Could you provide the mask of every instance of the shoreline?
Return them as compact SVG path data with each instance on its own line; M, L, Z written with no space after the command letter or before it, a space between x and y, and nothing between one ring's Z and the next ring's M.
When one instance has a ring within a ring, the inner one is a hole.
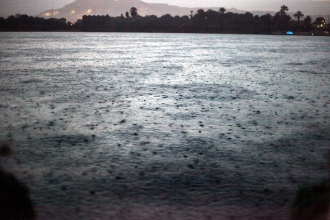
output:
M76 32L83 33L147 33L154 34L152 33L172 34L209 34L230 35L270 35L277 36L275 35L286 36L330 36L330 35L326 35L309 33L303 33L305 34L297 33L296 35L293 31L293 34L279 33L269 33L271 34L263 33L240 33L230 32L226 33L210 32L181 32L167 31L169 32L163 31L125 31L115 30L111 31L91 30L88 31L84 30L0 30L0 32L34 32L32 33L41 32L47 32L51 33L54 32L69 32L78 33Z

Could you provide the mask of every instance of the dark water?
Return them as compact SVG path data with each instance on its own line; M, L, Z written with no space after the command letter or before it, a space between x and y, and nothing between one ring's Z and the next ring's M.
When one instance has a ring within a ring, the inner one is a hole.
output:
M299 185L318 182L328 177L326 154L330 146L329 136L330 132L329 47L330 37L312 37L228 35L88 33L0 33L0 139L14 142L14 155L1 161L3 167L12 172L24 183L29 186L39 219L278 219L287 219L290 204Z

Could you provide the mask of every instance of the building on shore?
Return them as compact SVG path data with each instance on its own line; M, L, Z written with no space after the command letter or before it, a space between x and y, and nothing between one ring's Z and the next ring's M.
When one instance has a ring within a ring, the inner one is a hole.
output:
M330 36L329 35L329 23L328 25L323 17L318 17L312 24L314 28L314 35Z

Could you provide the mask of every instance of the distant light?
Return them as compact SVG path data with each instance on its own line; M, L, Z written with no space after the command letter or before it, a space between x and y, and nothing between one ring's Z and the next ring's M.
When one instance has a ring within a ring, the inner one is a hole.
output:
M57 15L59 14L59 11L53 11L55 12L52 14Z
M93 11L90 9L88 9L87 12L89 14Z
M293 32L289 31L288 30L287 35L293 35Z
M71 14L74 14L75 12L75 10L73 10L72 9Z
M48 12L44 14L44 16L48 16L47 17L51 15L52 14Z

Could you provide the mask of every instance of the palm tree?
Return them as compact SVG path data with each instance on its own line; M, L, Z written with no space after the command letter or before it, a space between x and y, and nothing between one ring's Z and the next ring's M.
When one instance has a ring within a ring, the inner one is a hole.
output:
M304 14L300 11L298 11L293 15L296 19L297 18L298 22L298 26L300 23L300 19L304 17Z
M223 7L222 7L218 10L222 13L220 14L224 14L226 11L227 10Z
M285 15L286 14L286 10L287 12L289 9L286 5L282 5L280 9L280 12L281 16Z
M138 16L137 15L137 8L133 7L130 9L130 13L132 17Z
M190 12L191 12L190 18L194 17L193 16L193 12L195 12L191 10Z

